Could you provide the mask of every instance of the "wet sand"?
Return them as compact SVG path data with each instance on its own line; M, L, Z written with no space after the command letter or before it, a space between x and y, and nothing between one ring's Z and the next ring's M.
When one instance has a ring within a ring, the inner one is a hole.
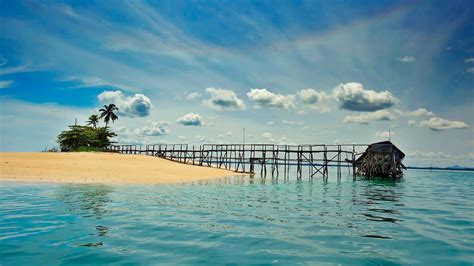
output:
M64 182L73 183L147 183L151 184L187 182L233 176L241 174L226 170L183 164L155 157L143 155L128 155L112 153L88 152L59 153L17 152L0 153L0 180L23 181Z

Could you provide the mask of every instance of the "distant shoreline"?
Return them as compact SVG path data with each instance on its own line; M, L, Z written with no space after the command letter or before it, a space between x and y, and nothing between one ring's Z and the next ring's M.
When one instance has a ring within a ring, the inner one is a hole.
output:
M448 171L474 171L474 168L470 168L466 167L461 168L441 167L416 167L410 166L406 168L408 169L412 169L427 170L431 170Z
M241 175L243 174L227 170L184 164L146 155L129 155L101 152L75 152L69 153L63 152L59 153L35 152L1 152L0 157L0 180L19 181L81 183L157 184L168 183L179 183Z

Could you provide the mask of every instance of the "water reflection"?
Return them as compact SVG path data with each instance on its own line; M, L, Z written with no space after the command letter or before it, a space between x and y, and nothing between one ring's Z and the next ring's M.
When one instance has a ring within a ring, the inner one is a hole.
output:
M401 200L403 195L400 183L388 182L379 182L360 180L356 182L352 182L351 178L337 182L324 180L288 180L272 178L262 178L247 176L236 176L225 178L201 181L180 185L155 186L147 188L151 193L146 208L167 210L173 213L180 209L185 209L187 213L194 213L210 217L222 215L228 219L269 222L273 224L282 224L291 223L302 224L309 223L324 226L336 226L350 234L368 238L391 239L384 226L362 226L362 224L376 222L395 224L403 221L398 206L402 205ZM57 198L64 202L68 210L89 219L101 220L112 210L108 205L112 202L110 195L116 188L104 185L64 185L58 193ZM110 228L104 225L95 223L93 227L94 231L93 235L101 238L108 237ZM92 241L81 245L88 247L99 247L103 246L103 241ZM222 198L221 193L233 195L240 200ZM163 213L164 217L174 217L167 213ZM250 191L245 188L249 185L253 187Z
M399 182L376 180L378 181L368 180L366 181L357 181L360 182L366 182L363 189L353 192L352 199L353 204L356 204L360 207L365 207L361 212L362 217L371 222L379 222L395 224L404 221L399 217L402 217L402 213L400 212L399 207L404 205L401 202L403 195L402 184ZM387 230L382 228L377 230L372 229L372 232L360 235L363 237L381 239L392 239L392 237L387 235Z
M107 204L111 202L109 194L114 191L112 187L100 184L69 184L61 186L57 194L57 199L65 203L69 211L75 212L80 214L84 217L91 217L96 219L100 219L109 211L107 208Z
M67 210L86 219L90 219L101 220L106 214L110 212L110 208L107 207L112 201L108 195L114 191L112 187L100 184L69 184L60 186L59 190L56 195L57 199L64 203ZM108 226L97 224L93 226L94 230L90 235L102 238L108 236L110 229ZM104 245L103 241L99 241L95 242L90 242L78 244L76 246L89 247L100 247Z

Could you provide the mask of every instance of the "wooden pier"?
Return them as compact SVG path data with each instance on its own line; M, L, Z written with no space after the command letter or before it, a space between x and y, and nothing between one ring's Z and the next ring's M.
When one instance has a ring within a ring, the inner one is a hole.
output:
M253 174L260 172L260 177L265 177L270 174L274 177L282 176L286 179L290 177L290 169L294 168L296 178L300 180L303 176L314 177L320 177L327 180L329 173L329 167L336 171L336 175L339 180L344 169L355 179L356 175L355 162L358 156L369 146L365 144L315 145L284 145L262 144L207 144L199 145L177 144L153 144L151 145L113 145L108 147L108 151L126 154L143 154L163 158L182 163L203 166L232 170L238 172Z

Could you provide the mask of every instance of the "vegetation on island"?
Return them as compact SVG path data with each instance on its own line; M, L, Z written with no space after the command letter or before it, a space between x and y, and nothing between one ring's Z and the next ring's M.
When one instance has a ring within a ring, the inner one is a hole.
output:
M114 103L113 104L105 105L99 111L101 115L95 114L91 115L86 122L86 125L73 125L69 126L69 130L62 131L58 136L58 141L61 151L101 151L113 143L110 139L117 135L109 129L108 126L110 121L113 122L119 118L115 112L119 110ZM102 118L106 126L100 128L99 124L99 123Z

